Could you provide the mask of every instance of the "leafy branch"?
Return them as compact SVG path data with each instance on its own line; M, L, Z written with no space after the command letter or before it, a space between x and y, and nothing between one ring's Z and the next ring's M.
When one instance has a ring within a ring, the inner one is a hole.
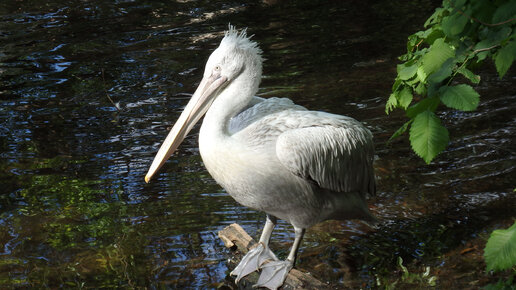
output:
M471 85L478 85L481 78L472 71L472 67L491 58L501 79L506 74L516 57L516 2L508 0L502 1L476 0L444 0L442 7L437 8L424 25L426 29L409 36L407 44L407 53L399 57L402 63L397 66L397 75L386 105L386 114L398 108L404 110L409 120L394 133L391 140L408 131L412 150L428 164L441 152L445 149L449 142L449 134L436 112L441 105L455 110L472 111L478 107L480 96ZM461 78L470 84L459 83L457 78L460 74Z
M506 24L516 20L516 18L512 18L498 23L488 23L476 18L469 15L464 11L463 12L462 10L458 12L468 17L474 21L475 21L482 24L486 26L497 26Z

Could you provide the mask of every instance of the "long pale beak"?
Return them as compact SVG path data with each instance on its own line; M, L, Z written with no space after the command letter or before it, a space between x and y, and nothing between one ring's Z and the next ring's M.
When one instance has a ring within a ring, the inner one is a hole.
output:
M149 170L145 177L145 181L148 183L152 177L163 165L174 152L181 143L192 128L207 111L217 94L216 93L227 81L227 77L221 76L219 72L214 72L210 77L204 77L184 110L161 146L153 161Z

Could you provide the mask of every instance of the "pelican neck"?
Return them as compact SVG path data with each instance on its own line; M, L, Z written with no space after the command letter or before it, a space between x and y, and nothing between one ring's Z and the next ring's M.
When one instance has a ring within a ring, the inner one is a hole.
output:
M250 80L243 75L241 75L230 83L227 87L220 92L207 112L201 127L201 134L212 136L212 140L221 137L230 137L231 135L228 128L230 120L247 106L256 92L255 86L249 83Z

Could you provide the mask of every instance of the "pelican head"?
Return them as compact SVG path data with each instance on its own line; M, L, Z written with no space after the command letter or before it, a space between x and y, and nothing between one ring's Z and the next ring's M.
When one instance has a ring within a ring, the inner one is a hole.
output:
M201 81L184 110L175 124L157 153L149 170L145 177L145 181L148 183L152 177L162 166L178 147L192 128L207 111L216 99L226 90L236 90L238 86L237 84L239 79L245 78L250 85L247 89L251 91L248 102L252 96L258 89L262 71L262 62L261 51L255 42L251 41L247 36L245 28L239 33L234 27L230 25L218 48L211 54L206 64L204 73Z

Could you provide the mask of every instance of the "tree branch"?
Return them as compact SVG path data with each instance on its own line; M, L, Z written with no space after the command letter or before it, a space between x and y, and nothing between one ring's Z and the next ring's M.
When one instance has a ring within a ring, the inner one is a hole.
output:
M231 224L219 232L218 235L222 240L224 242L225 246L234 250L234 257L238 261L243 254L247 253L256 243L256 241L246 233L244 229L239 224ZM329 289L329 286L311 276L310 274L304 273L294 268L289 273L286 280L281 288L290 290L297 289ZM238 286L243 288L247 285L252 285L256 283L258 279L257 273L253 273L241 279ZM230 259L234 261L235 259Z
M458 10L459 13L477 22L486 26L494 27L495 26L499 26L508 23L513 22L511 21L516 21L516 18L514 18L504 21L497 23L491 24L493 23L487 23L466 13L462 10Z

